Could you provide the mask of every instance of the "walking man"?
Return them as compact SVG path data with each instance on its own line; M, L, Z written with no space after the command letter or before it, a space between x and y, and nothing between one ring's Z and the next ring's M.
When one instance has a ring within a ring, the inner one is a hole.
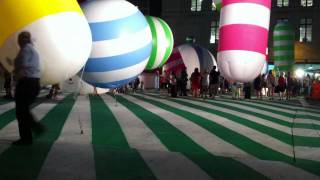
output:
M43 126L38 122L36 122L30 110L30 106L35 100L40 90L40 71L39 56L33 46L31 42L31 33L24 31L19 34L18 39L18 43L20 47L20 51L15 59L14 70L14 78L16 82L15 96L16 110L16 117L18 121L19 132L20 134L20 139L12 143L15 145L31 145L33 142L32 134L32 130L37 133L43 132Z

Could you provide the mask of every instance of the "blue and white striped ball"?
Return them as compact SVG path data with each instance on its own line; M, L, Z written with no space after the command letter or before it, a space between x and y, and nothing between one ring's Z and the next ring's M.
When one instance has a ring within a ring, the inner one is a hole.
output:
M139 75L140 75L146 66L152 50L152 37L150 28L144 16L135 6L128 2L123 0L102 0L98 1L91 1L84 3L82 7L91 29L93 40L93 45L91 54L84 69L83 79L90 84L97 87L106 88L116 88L128 83L135 79Z

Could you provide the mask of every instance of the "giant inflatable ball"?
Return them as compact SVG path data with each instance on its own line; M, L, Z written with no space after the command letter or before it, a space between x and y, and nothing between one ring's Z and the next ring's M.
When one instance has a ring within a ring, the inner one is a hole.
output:
M270 15L271 1L267 0L251 1L253 0L223 0L220 18L220 38L218 46L218 52L217 56L219 69L224 77L229 80L243 82L247 82L251 81L260 74L266 60L266 52L268 40L268 35Z
M81 5L91 28L93 40L93 46L91 54L84 69L83 79L91 85L102 88L116 88L124 85L135 79L145 68L151 53L152 45L152 38L149 26L143 14L133 5L127 1L117 0L102 0L98 1L89 1Z
M273 35L273 45L274 65L282 72L289 72L293 70L293 66L295 62L294 55L294 47L295 35L294 30L291 25L287 22L279 22L279 23L275 25Z
M153 43L151 55L146 68L148 70L152 70L161 67L168 59L172 51L173 47L173 37L172 32L170 28L167 24L166 22L161 19L156 17L146 16L146 18L150 27L152 35L152 43Z
M34 46L39 54L41 69L41 82L44 84L54 84L63 81L76 74L85 64L91 52L92 41L90 29L86 19L81 9L76 0L51 0L50 2L43 0L19 0L19 2L12 0L0 0L0 60L4 67L11 72L13 69L14 59L19 51L19 47L17 43L17 37L20 32L27 31L31 33Z
M181 76L180 75L181 70L186 68L187 72L189 79L191 75L195 68L199 68L199 71L202 72L206 71L210 71L214 65L217 66L217 64L214 57L210 52L210 51L198 45L194 44L185 44L174 48L173 52L163 69L165 70L163 71L171 72L171 71L175 72L177 76Z

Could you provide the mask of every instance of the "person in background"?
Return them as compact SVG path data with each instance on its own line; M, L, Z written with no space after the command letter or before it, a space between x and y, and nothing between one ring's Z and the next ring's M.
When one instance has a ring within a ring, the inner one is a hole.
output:
M48 95L46 97L49 99L56 99L59 91L60 89L59 83L55 84L53 84L50 90ZM94 94L97 94L96 89L96 87L94 87Z
M262 77L260 73L254 80L253 85L254 83L254 88L256 92L256 95L257 99L262 99Z
M4 71L3 72L4 80L4 85L5 93L6 93L4 97L4 98L9 99L13 99L13 96L11 92L12 92L11 84L12 82L12 77L11 73L10 73L5 69L1 63L0 64L0 70Z
M268 88L267 94L270 100L273 100L275 85L275 78L273 74L272 75L272 70L270 70L268 74L266 82L267 84L267 90Z
M144 81L141 81L140 86L141 91L144 92Z
M251 83L249 82L245 83L244 84L243 90L244 92L244 98L247 99L251 99Z
M154 84L156 91L158 91L159 93L160 89L160 75L159 70L156 70L154 78ZM144 89L142 88L141 88L142 90ZM143 84L142 82L141 85Z
M306 75L308 76L306 76L304 85L305 87L305 93L306 97L310 97L311 93L311 88L312 82L311 78L309 74Z
M180 90L180 96L187 96L187 89L188 75L186 71L186 69L184 69L181 71L180 82L180 87L181 85Z
M280 76L278 79L278 86L279 96L280 100L283 100L284 99L284 95L286 87L286 80L284 76L284 73L282 72L281 71Z
M13 72L16 83L15 95L16 111L16 116L18 123L20 138L19 140L13 142L13 145L31 145L33 142L32 131L38 134L42 133L44 130L44 126L35 120L30 110L30 105L34 102L40 91L40 69L39 56L37 52L34 48L31 42L31 34L25 30L18 35L18 43L20 47L20 51L15 59L14 70Z
M291 75L291 72L289 72L287 73L286 84L286 100L290 100L291 96L292 97L294 85L294 81Z
M208 82L209 73L208 70L204 70L201 74L201 97L205 99L207 98L208 86L209 85Z
M172 71L170 75L170 86L171 84L170 91L171 97L177 97L177 78L174 72Z
M219 85L220 73L219 71L216 71L216 66L213 66L212 70L210 71L209 80L209 93L212 99L214 99L218 92Z
M201 83L200 80L201 82L201 74L199 73L199 69L197 68L195 68L193 73L192 73L190 78L191 84L192 93L194 98L197 98L198 96L199 91Z
M243 83L237 82L236 85L236 97L239 101L240 99L243 86Z
M267 73L264 73L262 76L262 86L261 84L262 90L261 89L262 93L261 91L263 97L263 95L267 95L267 81L266 83L267 79Z
M170 81L170 72L169 71L165 71L165 81L166 83L165 82L166 85L168 97L170 94L170 90L171 86Z
M140 83L140 80L138 76L134 81L133 84L133 92L134 94L139 87Z
M238 95L237 88L237 82L232 82L231 84L232 98L233 99L237 99Z

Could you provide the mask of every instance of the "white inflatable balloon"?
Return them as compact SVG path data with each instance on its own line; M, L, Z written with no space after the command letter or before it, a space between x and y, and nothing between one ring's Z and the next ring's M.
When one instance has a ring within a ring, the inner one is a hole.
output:
M137 8L137 7L126 1L122 0L102 0L98 1L90 1L81 5L87 18L92 32L93 42L92 52L84 70L83 79L87 82L97 87L106 88L118 88L134 80L142 73L146 66L152 50L152 38L150 28L144 16Z
M178 76L182 69L186 68L187 70L188 76L190 77L195 68L199 68L199 71L202 72L205 70L211 70L213 66L217 66L216 60L209 50L206 49L198 45L192 44L186 44L175 47L169 59L165 65L164 67L164 71L173 71L177 73Z
M90 94L94 94L94 87L91 85L80 79L79 76L76 75L61 83L61 91L63 92L72 93L79 92L79 94L83 95ZM101 88L96 88L97 92L97 94L103 94L107 92L109 92L109 90Z
M244 82L248 82L252 80L260 74L266 60L265 52L267 47L271 4L271 0L261 0L257 1L247 0L223 0L220 18L220 37L217 56L219 68L222 76L229 80Z
M81 10L76 0L51 0L48 6L48 1L40 0L19 0L19 2L11 0L0 0L0 61L8 71L13 71L13 61L19 50L17 39L18 34L22 31L28 31L31 33L34 45L40 57L41 73L41 82L44 84L54 84L65 80L75 75L85 64L91 52L92 40L90 29L86 19Z

